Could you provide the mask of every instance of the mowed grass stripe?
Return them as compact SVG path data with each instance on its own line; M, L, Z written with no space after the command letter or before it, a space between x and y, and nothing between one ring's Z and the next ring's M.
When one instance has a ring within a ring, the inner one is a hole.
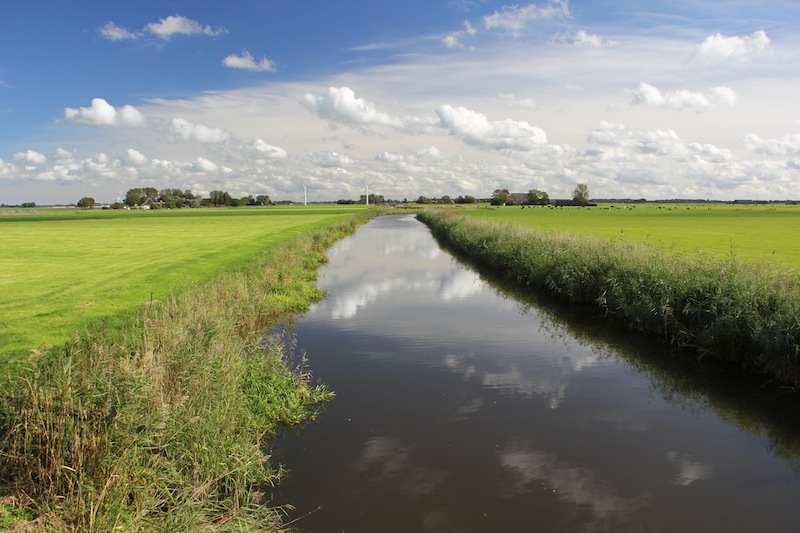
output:
M18 356L39 345L64 342L83 326L87 319L106 319L112 322L129 314L142 304L162 299L170 292L242 266L256 254L297 235L349 215L363 207L312 207L301 208L252 208L187 210L144 213L94 212L89 213L60 211L38 215L0 217L0 289L3 295L0 305L0 352L3 358Z
M635 204L631 205L615 204L613 209L607 204L586 208L565 207L561 209L508 207L472 210L464 209L465 214L493 221L527 225L548 232L581 234L609 239L616 239L637 244L642 243L663 250L683 254L722 258L732 257L750 262L764 262L779 267L800 268L800 247L796 245L800 230L800 206L788 205L765 206L761 205L695 204Z

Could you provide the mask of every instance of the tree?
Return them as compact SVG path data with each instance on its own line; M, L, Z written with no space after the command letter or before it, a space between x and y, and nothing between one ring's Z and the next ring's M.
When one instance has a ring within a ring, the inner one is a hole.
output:
M528 204L533 205L549 205L549 196L546 192L536 189L531 189L528 193L527 200Z
M127 206L131 207L139 205L147 197L144 196L141 188L135 188L129 190L126 194L124 202Z
M585 205L589 203L589 190L587 185L583 183L579 183L576 187L573 193L573 199L582 205Z
M506 189L496 189L494 192L490 202L492 206L493 205L505 205L509 203L514 203L511 199L509 191Z
M187 189L183 192L182 199L183 205L186 207L195 207L199 206L201 201L201 197L194 195L192 191Z
M82 209L91 209L94 207L95 201L93 198L89 197L83 197L78 201L77 206L81 208Z
M468 195L464 196L459 196L455 199L455 203L458 204L472 204L477 203L477 201L475 197Z
M256 203L259 205L270 205L273 203L268 195L257 195L255 198Z
M376 195L370 192L369 199L369 205L374 205L386 203L385 202L384 196L380 195ZM359 204L366 204L366 195L362 194L359 198Z
M416 201L417 204L428 204L432 203L432 200L430 198L420 195Z
M209 199L209 204L212 206L228 206L232 205L232 198L228 192L216 190L210 192Z
M451 204L454 202L453 201L450 196L446 195L444 195L439 199L439 203L442 204Z
M159 193L159 200L164 203L164 206L171 209L184 207L184 193L179 189L162 189Z

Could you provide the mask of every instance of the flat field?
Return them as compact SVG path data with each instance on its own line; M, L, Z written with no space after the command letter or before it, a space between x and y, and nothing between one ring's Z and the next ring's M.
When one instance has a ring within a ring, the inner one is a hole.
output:
M766 263L783 268L800 269L800 205L666 204L649 204L604 204L589 208L564 207L555 209L543 207L483 207L476 209L463 209L464 214L498 222L528 225L549 232L580 234L644 244L680 254L725 258L733 256L742 261Z
M162 299L169 293L243 266L255 255L298 234L348 216L365 208L357 206L289 206L141 211L117 211L62 209L39 210L29 214L0 214L0 347L0 362L14 359L43 344L62 344L83 327L87 320L103 320L113 327L141 305Z

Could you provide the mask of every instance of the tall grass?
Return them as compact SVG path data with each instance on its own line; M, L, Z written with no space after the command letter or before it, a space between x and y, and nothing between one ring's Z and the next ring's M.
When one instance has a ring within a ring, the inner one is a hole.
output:
M277 428L313 418L331 393L322 386L314 386L302 365L290 370L286 359L291 349L265 337L266 330L322 297L314 282L317 268L325 261L324 249L369 217L365 214L280 244L242 270L184 291L155 306L143 308L121 335L96 324L63 347L38 355L7 389L0 405L3 431L0 474L11 492L34 510L43 529L78 531L231 531L278 529L281 514L264 499L282 472L268 463L264 451Z
M469 218L450 212L430 210L420 213L419 219L431 227L433 234L450 248L509 280L531 288L549 291L574 301L600 305L612 316L626 321L632 328L661 336L675 346L689 349L701 357L708 356L738 364L749 371L767 374L784 383L800 386L800 278L794 273L762 264L741 263L734 258L716 260L670 254L641 245L574 235L538 232L534 229L511 224L499 224Z

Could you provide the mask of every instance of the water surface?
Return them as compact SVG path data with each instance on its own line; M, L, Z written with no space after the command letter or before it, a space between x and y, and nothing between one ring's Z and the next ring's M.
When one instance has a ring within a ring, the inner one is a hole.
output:
M293 332L298 350L307 352L313 374L337 393L318 422L276 444L275 455L291 472L275 495L277 504L292 503L296 528L309 532L664 531L795 531L800 517L800 478L797 474L797 402L794 393L783 394L760 382L731 376L671 357L658 342L645 341L575 310L532 306L528 296L496 288L441 250L424 226L408 215L377 218L329 250L330 263L320 271L320 285L332 295L299 319Z

